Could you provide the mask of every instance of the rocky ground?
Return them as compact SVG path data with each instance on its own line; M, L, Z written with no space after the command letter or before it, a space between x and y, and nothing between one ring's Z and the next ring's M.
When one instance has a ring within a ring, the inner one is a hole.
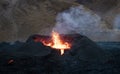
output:
M59 52L59 51L52 49L43 45L44 44L34 42L34 37L36 36L32 36L24 43L18 41L13 44L7 43L6 42L0 43L0 74L119 74L120 72L120 47L119 45L120 43L104 42L95 43L86 37L85 36L75 35L73 36L69 35L74 38L73 44L71 50L65 51L65 54L61 56ZM66 36L65 37L66 39Z

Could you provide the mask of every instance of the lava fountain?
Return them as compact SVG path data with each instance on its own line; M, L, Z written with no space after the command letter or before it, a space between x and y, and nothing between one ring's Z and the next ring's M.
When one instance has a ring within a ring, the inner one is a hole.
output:
M38 41L42 42L45 46L50 46L50 47L55 49L60 50L61 55L65 54L64 53L64 50L67 50L71 48L71 44L61 39L60 34L54 31L52 31L51 38L48 40L44 40L46 39L42 40L44 39Z

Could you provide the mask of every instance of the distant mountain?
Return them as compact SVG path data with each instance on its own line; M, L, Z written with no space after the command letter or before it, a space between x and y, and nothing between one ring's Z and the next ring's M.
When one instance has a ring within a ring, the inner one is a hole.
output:
M48 35L51 31L56 21L56 15L61 12L73 6L78 6L81 4L82 4L89 9L90 9L101 17L104 22L104 24L102 24L110 30L110 31L104 32L97 35L95 34L89 34L90 38L96 41L105 41L103 40L110 41L118 41L120 36L119 25L115 23L119 23L119 19L120 9L120 1L118 0L0 0L0 42L3 41L13 41L20 40L25 41L30 35L35 34L41 34ZM113 34L114 34L113 36L115 36L113 39L112 35ZM100 36L104 36L100 38L99 38ZM111 31L112 29L114 31ZM117 33L116 31L117 28ZM110 37L112 38L109 38Z

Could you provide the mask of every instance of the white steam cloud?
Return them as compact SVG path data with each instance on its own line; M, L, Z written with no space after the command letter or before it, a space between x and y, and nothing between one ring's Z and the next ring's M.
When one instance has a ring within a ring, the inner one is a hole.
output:
M90 33L98 32L102 30L102 28L100 24L101 24L101 18L97 15L92 12L83 6L81 5L77 7L72 7L69 9L63 12L58 14L56 21L57 21L55 28L54 26L54 30L55 30L62 34L74 33L78 33L83 35L87 35L87 33L91 34Z

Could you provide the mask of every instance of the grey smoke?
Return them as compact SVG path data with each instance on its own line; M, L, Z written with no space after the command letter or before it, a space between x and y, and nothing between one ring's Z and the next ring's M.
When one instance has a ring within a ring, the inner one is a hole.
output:
M116 30L120 29L120 14L119 14L115 17L114 22L114 29L118 29Z
M101 23L101 18L97 15L92 12L83 6L81 5L76 7L71 7L71 8L61 13L59 13L56 20L57 22L55 27L54 30L58 31L58 32L63 34L66 33L64 34L71 33L79 33L85 35L87 35L87 33L91 34L89 33L100 32L102 30Z

